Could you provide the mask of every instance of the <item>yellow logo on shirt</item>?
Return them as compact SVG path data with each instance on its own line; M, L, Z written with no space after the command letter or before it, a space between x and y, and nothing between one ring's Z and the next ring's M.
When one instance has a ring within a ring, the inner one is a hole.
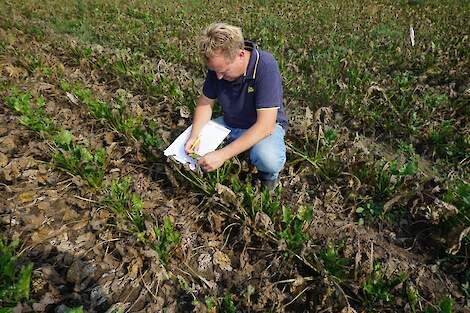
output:
M248 89L248 93L253 93L255 91L253 87L251 86L249 86Z

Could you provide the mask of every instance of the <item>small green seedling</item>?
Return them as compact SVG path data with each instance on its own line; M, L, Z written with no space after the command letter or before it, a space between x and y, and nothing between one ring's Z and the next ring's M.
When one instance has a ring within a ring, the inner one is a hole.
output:
M189 155L193 160L197 161L202 157L196 153L190 153Z
M63 313L83 313L83 306L78 306L80 307L70 308L64 311L66 312Z
M38 98L36 103L34 104L31 103L32 97L30 93L26 93L18 91L17 89L13 89L11 96L5 98L7 105L12 108L21 115L18 119L20 123L26 126L35 131L40 132L50 132L56 129L56 128L51 118L46 114L44 110L45 104L45 99L42 97Z
M403 273L391 279L387 278L381 268L381 264L375 263L373 271L362 287L362 290L364 295L365 301L368 305L372 307L379 303L379 302L390 303L393 299L392 289L398 285L404 282L407 278L407 274Z
M73 137L69 131L62 131L52 138L56 146L56 151L54 155L55 164L59 167L72 174L80 176L87 181L89 185L95 188L100 187L104 179L106 164L106 151L101 148L96 150L94 154L84 146L80 145L74 145L73 141Z
M160 258L163 263L167 263L171 254L172 250L180 243L181 237L180 233L173 229L173 225L169 217L165 217L163 221L162 227L155 227L154 230L157 241L157 243L154 247L158 254L159 254Z
M126 177L121 183L118 177L113 181L111 187L103 201L103 204L107 207L114 213L132 223L134 232L140 232L144 231L143 203L140 197L130 191L130 185L131 181L130 177Z
M423 312L424 313L451 313L453 312L454 300L449 296L439 301L439 302L435 308L430 307L426 307Z
M409 302L411 310L412 313L416 313L416 307L418 303L419 297L419 292L415 289L413 285L409 285L411 286L408 286L406 291L407 293L408 302Z
M204 302L206 306L207 311L210 312L215 312L217 308L217 302L215 298L213 297L206 296Z
M299 253L302 248L304 243L309 239L308 232L307 234L306 229L312 220L313 218L313 208L309 206L301 206L295 216L289 207L284 207L283 214L283 225L282 230L277 232L276 235L279 238L285 240L289 249L295 253Z
M230 293L228 293L224 296L222 304L223 311L221 312L228 313L235 313L236 311L236 306Z
M323 263L325 269L329 274L338 279L341 279L347 275L347 266L351 263L349 259L343 258L339 255L339 251L344 247L344 244L341 244L336 247L331 243L328 243L327 248L319 252L319 256Z
M16 264L17 258L15 255L15 250L19 242L16 240L7 245L0 236L0 307L4 308L8 311L10 306L15 306L17 302L29 299L30 286L32 269L33 265L31 263L22 267L18 273Z

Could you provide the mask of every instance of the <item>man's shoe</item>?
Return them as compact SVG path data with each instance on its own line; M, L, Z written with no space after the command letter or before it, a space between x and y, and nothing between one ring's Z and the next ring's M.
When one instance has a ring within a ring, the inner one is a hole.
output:
M269 189L268 190L270 194L274 193L275 190L279 184L279 178L277 178L273 180L261 180L261 184L262 190L267 189Z

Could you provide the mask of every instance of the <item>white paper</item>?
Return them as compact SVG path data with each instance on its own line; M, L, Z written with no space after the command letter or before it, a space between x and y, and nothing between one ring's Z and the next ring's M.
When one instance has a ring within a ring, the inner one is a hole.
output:
M199 146L195 152L199 155L203 156L208 153L216 150L216 149L227 136L230 132L230 130L223 126L210 120L203 128L199 136L200 139ZM196 167L196 161L188 155L186 153L184 147L191 133L192 125L191 125L180 135L176 139L164 152L164 156L173 156L175 160L183 164L189 163L190 169L194 170Z

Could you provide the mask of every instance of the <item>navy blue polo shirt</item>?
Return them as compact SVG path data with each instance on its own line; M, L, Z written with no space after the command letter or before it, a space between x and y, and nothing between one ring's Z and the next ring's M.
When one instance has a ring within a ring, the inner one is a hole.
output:
M224 121L229 127L247 129L251 127L257 120L257 110L278 108L277 118L276 122L280 124L287 131L288 124L283 104L283 94L282 81L278 65L272 54L266 51L259 51L254 43L249 41L245 41L245 50L251 51L251 54L246 73L234 81L218 80L215 71L209 70L206 77L203 88L203 94L210 99L216 99L223 109L224 117Z

